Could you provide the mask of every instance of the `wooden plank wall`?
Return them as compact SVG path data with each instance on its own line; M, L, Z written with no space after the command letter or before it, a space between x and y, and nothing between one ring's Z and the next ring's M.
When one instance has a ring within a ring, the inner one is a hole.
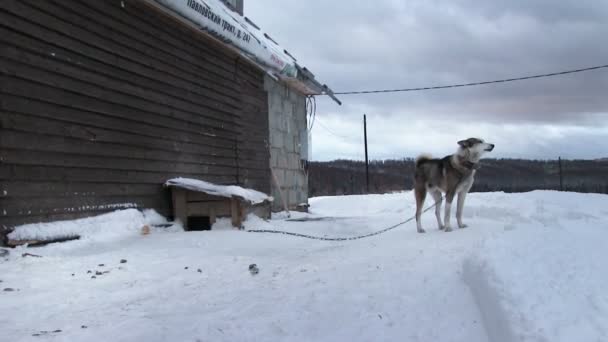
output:
M268 193L270 189L268 134L267 94L263 89L263 73L231 51L222 47L203 35L148 7L140 1L100 0L1 0L0 5L0 204L0 227L5 231L18 224L88 216L118 208L131 206L153 208L168 216L171 210L170 197L161 184L168 178L180 176L197 178L219 183L239 183Z

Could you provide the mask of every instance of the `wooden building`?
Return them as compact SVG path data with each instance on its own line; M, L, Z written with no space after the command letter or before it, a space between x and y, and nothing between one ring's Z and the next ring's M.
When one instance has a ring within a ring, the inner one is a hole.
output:
M170 177L187 177L222 184L237 184L266 193L271 193L268 98L265 82L267 71L234 48L209 35L151 0L81 0L77 1L45 0L1 0L0 8L0 236L16 225L88 216L123 208L153 208L167 216L171 216L171 198L163 184Z

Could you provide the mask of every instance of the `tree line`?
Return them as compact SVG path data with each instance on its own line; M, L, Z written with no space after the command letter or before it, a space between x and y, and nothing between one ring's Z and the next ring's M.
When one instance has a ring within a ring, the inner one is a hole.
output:
M558 160L491 159L483 159L481 168L477 173L472 192L502 191L507 192L523 192L535 190L560 190L560 166ZM310 197L319 196L358 194L366 194L366 180L365 165L364 161L342 160L336 160L328 162L310 162L309 167L309 193ZM565 191L608 194L608 159L598 159L596 160L561 160L562 180L561 188ZM371 161L369 167L369 193L383 193L407 190L411 190L413 185L414 165L414 159L402 159L398 160L379 160Z

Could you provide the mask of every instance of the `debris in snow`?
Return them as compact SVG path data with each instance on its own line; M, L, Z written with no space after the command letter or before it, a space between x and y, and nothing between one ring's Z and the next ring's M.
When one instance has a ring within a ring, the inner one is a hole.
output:
M187 267L184 267L185 270L188 270L189 267L185 266Z
M52 331L53 332L45 331L40 331L39 333L35 333L31 335L36 337L52 333L60 333L63 331L59 329L56 330Z
M88 274L92 273L92 271L90 270L88 270L87 273Z
M239 186L232 185L228 186L224 185L217 185L200 180L184 178L174 178L166 182L164 186L171 186L186 189L188 190L202 192L211 195L229 198L235 197L246 201L252 204L259 204L267 201L269 202L273 201L273 198L261 192L251 189L243 188Z
M42 256L29 253L24 253L23 252L22 257L26 257L28 256L32 257L41 258Z
M94 279L98 278L94 275L90 277L92 278L90 279Z
M85 325L82 325L81 328L82 329L86 329L89 328Z
M197 270L198 273L202 273L202 271L200 268L198 269Z
M75 276L75 273L72 273L71 275L72 277Z
M43 239L13 239L9 238L7 242L7 246L15 247L23 245L32 246L40 246L53 243L65 242L70 241L77 240L81 237L77 235L69 236L55 238Z
M4 291L7 292L11 292L16 291L12 288L4 288L3 292Z
M102 275L103 273L99 271L97 271L96 270L95 275Z
M150 226L148 225L144 225L141 229L141 233L142 235L146 235L150 234Z
M249 265L249 270L252 275L255 275L259 273L259 269L256 264L253 264Z
M106 265L104 264L99 264L98 267L103 267Z
M127 260L125 259L121 259L120 262L122 264L127 263Z

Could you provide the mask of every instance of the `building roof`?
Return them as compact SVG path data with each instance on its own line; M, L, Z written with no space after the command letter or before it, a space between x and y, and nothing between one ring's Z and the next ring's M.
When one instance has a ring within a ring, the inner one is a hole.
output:
M235 185L220 185L196 179L184 178L179 178L174 178L166 181L165 186L170 187L175 187L193 191L205 193L210 195L228 198L232 198L234 197L253 204L257 204L265 202L272 202L274 198L261 192L251 189L245 188Z
M170 11L206 34L211 36L236 50L248 60L264 70L270 75L301 93L307 95L328 95L338 103L342 104L334 95L331 89L317 80L312 72L297 63L296 59L251 21L227 6L222 0L146 0L147 3L159 6L166 11Z

